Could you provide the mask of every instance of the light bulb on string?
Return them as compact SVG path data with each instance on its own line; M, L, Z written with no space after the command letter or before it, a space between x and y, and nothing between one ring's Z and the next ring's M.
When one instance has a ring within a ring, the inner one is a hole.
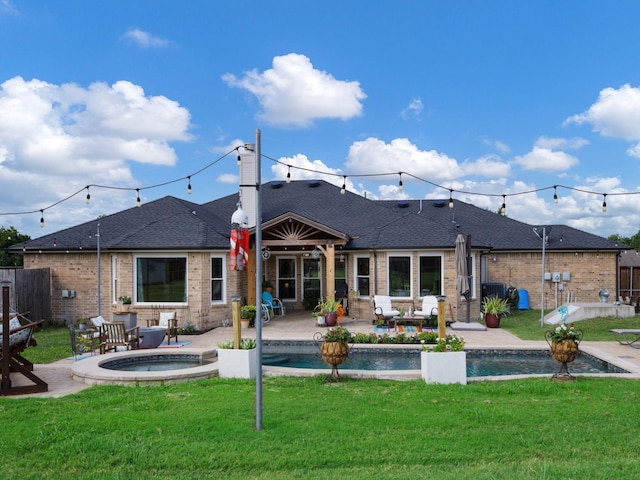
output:
M603 195L602 212L606 212L607 211L607 207L606 200L607 195L606 193L604 194Z
M192 188L190 180L191 182L191 176L189 176L187 177L188 181L187 192L190 196L192 193Z
M239 153L239 149L238 151L237 160L237 165L240 166L241 164L241 157Z
M450 189L450 196L448 204L449 208L453 208L454 206L454 201L452 197L453 191L453 189Z
M400 191L402 192L403 190L403 183L401 175L402 177L402 172L399 172L399 182L398 186Z
M141 206L141 201L140 196L139 189L136 189L137 195L136 202L136 206L139 207Z
M344 195L346 191L346 176L343 176L343 182L342 187L340 191L340 193Z
M44 228L45 225L43 213L45 211L41 209L40 212L41 212L40 227L40 228Z
M90 204L91 198L89 191L89 186L86 187L87 192L86 199L86 204Z
M291 181L291 167L292 166L288 165L288 171L286 177L286 182L288 185Z
M554 191L553 200L554 204L558 204L557 186L555 184L554 187Z
M503 216L506 216L506 195L503 194L502 196L503 198L503 202L500 210L500 214Z

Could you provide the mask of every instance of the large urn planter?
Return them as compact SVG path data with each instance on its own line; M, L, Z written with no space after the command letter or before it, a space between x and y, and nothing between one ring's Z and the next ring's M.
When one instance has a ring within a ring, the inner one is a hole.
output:
M220 378L236 378L255 379L257 375L257 371L259 367L257 352L257 348L245 349L236 349L218 348L218 370Z
M561 324L553 330L545 332L545 338L550 346L552 358L561 363L560 370L551 377L557 380L575 380L575 377L569 373L567 364L573 362L576 358L579 352L579 344L582 340L583 332L574 328L571 324L568 328L566 324Z
M453 384L458 384L467 385L466 351L452 352L443 352L421 351L421 369L422 377L426 383Z
M332 327L337 325L337 317L338 317L337 313L325 313L324 317L326 326Z
M339 326L331 327L325 334L318 332L314 335L314 339L318 345L322 360L332 366L332 371L327 381L339 381L340 378L338 370L338 366L344 363L347 359L351 348L350 343L354 342L351 334L345 327Z

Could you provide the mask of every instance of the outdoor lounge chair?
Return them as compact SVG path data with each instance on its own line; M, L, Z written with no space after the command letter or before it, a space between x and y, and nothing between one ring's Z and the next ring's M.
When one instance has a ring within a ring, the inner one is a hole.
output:
M264 291L262 294L262 303L266 305L272 311L274 316L279 316L281 317L285 315L285 307L280 299L272 296L271 292Z
M177 314L176 311L170 311L166 312L159 312L157 318L152 319L147 321L147 327L156 326L161 326L166 328L167 345L171 343L171 338L174 338L177 343L178 339Z
M393 308L391 304L391 297L383 295L374 295L374 313L377 318L387 320L391 319L399 315L400 313L397 309Z
M11 372L20 373L32 381L34 385L27 385L15 387L3 385L2 394L40 393L48 391L48 384L38 377L33 372L33 363L28 360L21 355L26 348L38 345L32 335L35 328L41 325L43 321L30 322L22 326L19 318L26 318L21 313L10 319L9 326L9 351L4 353L3 348L4 339L2 334L3 326L0 318L0 362L4 363L4 355L8 355L9 359L9 368Z
M640 329L612 329L611 332L616 340L623 345L628 345L634 348L640 348L640 344L635 344L640 341Z
M102 325L102 330L101 335L102 341L100 345L100 353L103 354L110 350L118 351L118 348L123 348L126 350L134 350L139 348L139 327L136 327L126 330L124 322L104 322Z

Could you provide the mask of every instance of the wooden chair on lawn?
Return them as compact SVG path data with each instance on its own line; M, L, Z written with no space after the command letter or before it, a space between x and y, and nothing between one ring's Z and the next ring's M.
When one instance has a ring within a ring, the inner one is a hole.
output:
M127 330L125 326L124 322L104 322L102 326L100 350L101 355L111 350L116 351L120 348L124 348L126 350L133 350L138 349L140 344L139 333L139 327L137 326Z

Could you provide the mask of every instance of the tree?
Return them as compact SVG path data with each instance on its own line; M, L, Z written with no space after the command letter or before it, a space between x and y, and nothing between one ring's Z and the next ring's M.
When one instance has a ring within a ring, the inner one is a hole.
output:
M23 255L20 253L9 253L7 250L10 246L30 240L30 236L19 233L15 227L12 226L8 228L0 227L0 266L23 266Z
M640 230L637 233L630 237L625 237L618 234L613 234L606 238L615 242L619 244L623 244L631 246L637 251L640 251Z

